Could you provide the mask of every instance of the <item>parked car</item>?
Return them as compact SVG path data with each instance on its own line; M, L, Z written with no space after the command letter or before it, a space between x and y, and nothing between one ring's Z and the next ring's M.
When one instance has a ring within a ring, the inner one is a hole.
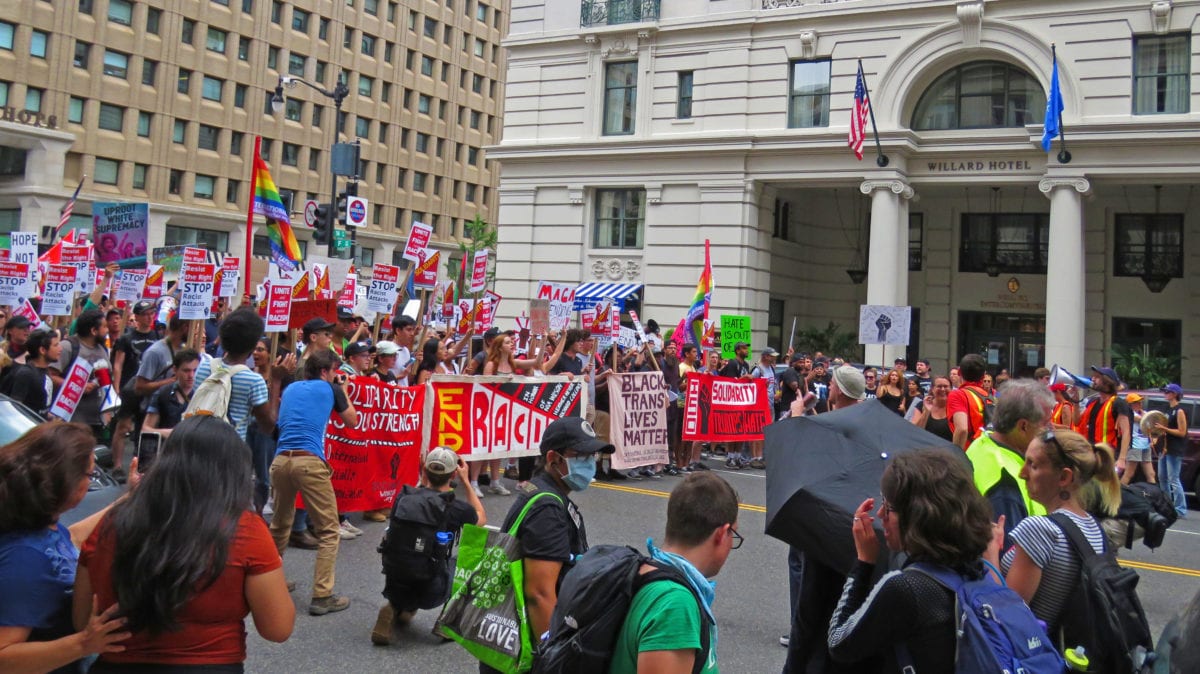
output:
M77 507L63 514L59 521L68 526L85 518L104 508L114 501L123 493L124 489L99 463L99 456L109 453L107 447L100 445L93 450L97 457L97 464L90 478L89 492ZM1 394L0 395L0 446L6 445L18 439L31 429L46 421L21 403Z
M1182 461L1181 478L1185 491L1194 492L1200 499L1200 416L1200 392L1192 391L1185 391L1179 405L1187 416L1189 426L1187 447ZM1169 407L1164 394L1157 390L1143 390L1136 392L1143 397L1143 406L1146 411L1157 410L1165 413Z

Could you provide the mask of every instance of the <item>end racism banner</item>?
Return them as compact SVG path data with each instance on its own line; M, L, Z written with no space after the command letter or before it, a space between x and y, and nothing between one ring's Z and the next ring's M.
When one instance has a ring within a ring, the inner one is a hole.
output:
M428 386L404 387L383 383L368 377L354 377L348 389L348 398L358 413L358 424L353 428L346 427L337 413L332 414L326 429L326 456L333 472L332 483L340 513L388 508L402 484L416 485L418 479L424 427L422 421L425 411Z
M683 441L734 442L762 440L764 427L771 422L771 414L765 379L741 380L694 373L688 377L683 424Z
M447 446L467 460L477 460L538 455L542 435L549 424L558 418L583 415L586 405L586 387L583 381L571 381L564 377L478 377L451 375L436 375L431 379L432 401L430 419L430 446Z
M668 454L667 412L668 397L666 384L661 371L611 374L608 379L611 424L610 429L611 440L616 450L611 460L613 469L621 470L670 462Z

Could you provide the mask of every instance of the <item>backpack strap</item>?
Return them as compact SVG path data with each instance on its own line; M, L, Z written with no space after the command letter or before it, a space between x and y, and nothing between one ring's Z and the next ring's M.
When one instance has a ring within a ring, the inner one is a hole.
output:
M640 589L654 582L667 581L681 585L691 593L696 601L701 623L700 638L700 652L694 660L692 674L701 674L707 662L711 648L711 626L707 612L703 607L701 598L696 591L677 570L664 566L650 558L643 558L641 562L655 568L646 574L640 574L634 579L633 590L634 597Z
M523 521L535 502L544 496L550 496L557 500L561 505L565 506L558 494L552 492L540 491L531 496L522 508L513 524L507 532L509 536L516 536Z
M953 594L955 598L956 615L955 622L957 627L958 621L957 615L959 604L958 595L959 591L966 582L962 575L946 567L922 562L914 562L905 567L930 578ZM910 650L905 642L899 640L894 647L894 651L901 674L916 674L916 670Z
M1053 513L1048 516L1063 532L1078 557L1083 562L1097 554L1076 523L1069 517L1062 513ZM1105 535L1101 539L1104 554L1108 552L1108 544Z

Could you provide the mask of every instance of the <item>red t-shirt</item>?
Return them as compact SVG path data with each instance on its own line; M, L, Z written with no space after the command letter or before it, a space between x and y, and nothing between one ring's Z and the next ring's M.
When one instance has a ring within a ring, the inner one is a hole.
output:
M950 392L947 397L946 408L947 417L952 432L957 430L954 423L954 416L958 411L967 414L968 422L968 443L975 439L983 431L983 415L979 408L979 400L977 396L981 397L982 390L978 388L978 383L971 383ZM967 385L974 388L974 396L965 389Z
M244 662L246 655L246 632L243 621L250 611L243 588L246 576L262 574L282 567L282 561L264 522L252 511L242 513L228 556L225 570L211 586L189 600L175 620L183 629L151 635L148 631L137 632L122 644L126 650L101 656L102 660L113 663L204 664L230 664ZM114 535L107 517L88 538L80 552L79 564L88 570L93 591L99 598L99 606L109 606L116 602L111 572L114 550Z

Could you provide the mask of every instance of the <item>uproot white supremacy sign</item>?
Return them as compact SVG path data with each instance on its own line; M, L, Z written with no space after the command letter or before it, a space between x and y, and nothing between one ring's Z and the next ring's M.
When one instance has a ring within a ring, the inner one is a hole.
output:
M661 372L649 372L611 374L608 380L610 400L611 424L610 433L612 442L616 450L612 458L612 467L619 470L669 462L666 410L668 400L667 387Z

